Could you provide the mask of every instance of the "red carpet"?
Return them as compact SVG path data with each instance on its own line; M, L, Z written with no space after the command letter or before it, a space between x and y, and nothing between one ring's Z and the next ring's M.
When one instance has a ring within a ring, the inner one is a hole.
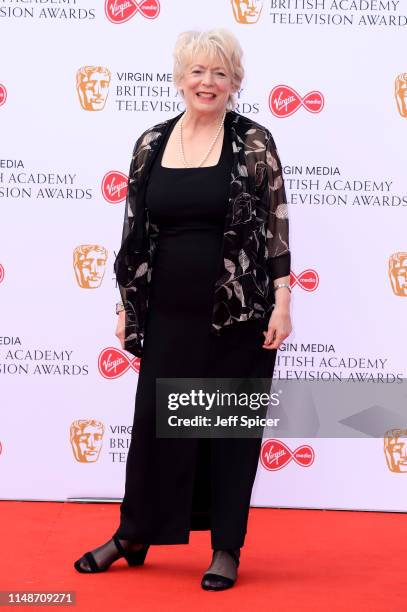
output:
M265 612L313 611L384 612L407 610L407 575L404 563L407 550L407 515L401 514L304 510L251 509L248 533L242 555L238 581L233 589L220 593L202 591L199 581L211 558L209 532L191 532L190 545L158 546L150 548L144 567L129 568L122 558L104 574L80 575L73 569L73 561L86 551L106 541L111 535L118 519L118 504L93 504L38 502L2 502L0 506L1 533L0 590L41 591L76 591L77 603L72 609L96 612L120 610L145 611L205 610Z

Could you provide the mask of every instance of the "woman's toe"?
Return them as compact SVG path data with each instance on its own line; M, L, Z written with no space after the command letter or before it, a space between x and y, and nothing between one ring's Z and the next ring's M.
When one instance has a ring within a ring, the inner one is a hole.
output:
M90 571L90 567L88 562L85 557L81 557L81 558L77 560L74 564L75 569L77 569L77 571Z

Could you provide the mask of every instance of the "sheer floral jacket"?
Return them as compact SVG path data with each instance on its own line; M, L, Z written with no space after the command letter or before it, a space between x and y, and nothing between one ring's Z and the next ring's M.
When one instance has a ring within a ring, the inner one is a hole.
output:
M223 265L215 285L212 324L211 331L219 335L223 327L253 318L264 318L270 315L274 304L273 280L290 274L290 255L288 239L288 219L286 199L280 160L272 135L266 128L247 117L230 110L225 118L225 130L229 129L233 151L233 160L230 179L229 205L225 219L223 243ZM145 192L151 166L164 141L164 137L182 115L178 115L145 131L136 142L130 168L121 247L115 261L115 272L125 310L125 349L137 356L142 356L142 344L148 305L148 295L154 260L154 253L159 235L159 228L149 220L148 210L145 206Z

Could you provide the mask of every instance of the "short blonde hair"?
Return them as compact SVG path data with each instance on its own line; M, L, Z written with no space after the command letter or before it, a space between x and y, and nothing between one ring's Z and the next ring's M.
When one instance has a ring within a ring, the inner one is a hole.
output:
M194 57L201 53L205 54L210 60L215 57L219 57L227 70L231 77L233 89L238 90L244 77L244 69L242 63L243 51L238 41L234 35L226 29L220 28L207 31L187 31L178 35L173 54L174 59L173 80L175 85L179 90L179 85L187 65L192 62ZM227 109L232 111L236 104L235 97L231 92L227 104Z

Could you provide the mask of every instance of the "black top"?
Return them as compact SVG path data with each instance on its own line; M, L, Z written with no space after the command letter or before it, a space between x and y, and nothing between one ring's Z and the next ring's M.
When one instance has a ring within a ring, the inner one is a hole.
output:
M169 134L152 167L146 194L146 204L150 214L150 220L158 226L159 231L153 266L150 296L150 306L166 314L183 312L186 317L203 317L209 327L212 314L214 295L214 285L219 273L221 260L223 232L229 196L232 155L231 144L226 130L219 162L214 166L194 168L166 168L161 165L164 150Z
M215 166L184 168L166 168L161 165L164 151L170 135L171 131L167 133L162 147L153 164L146 193L146 206L150 212L150 220L160 227L181 223L181 225L198 223L200 225L204 223L215 224L223 223L226 212L230 185L230 177L232 161L232 152L230 138L227 130L225 129L222 149L219 161Z

